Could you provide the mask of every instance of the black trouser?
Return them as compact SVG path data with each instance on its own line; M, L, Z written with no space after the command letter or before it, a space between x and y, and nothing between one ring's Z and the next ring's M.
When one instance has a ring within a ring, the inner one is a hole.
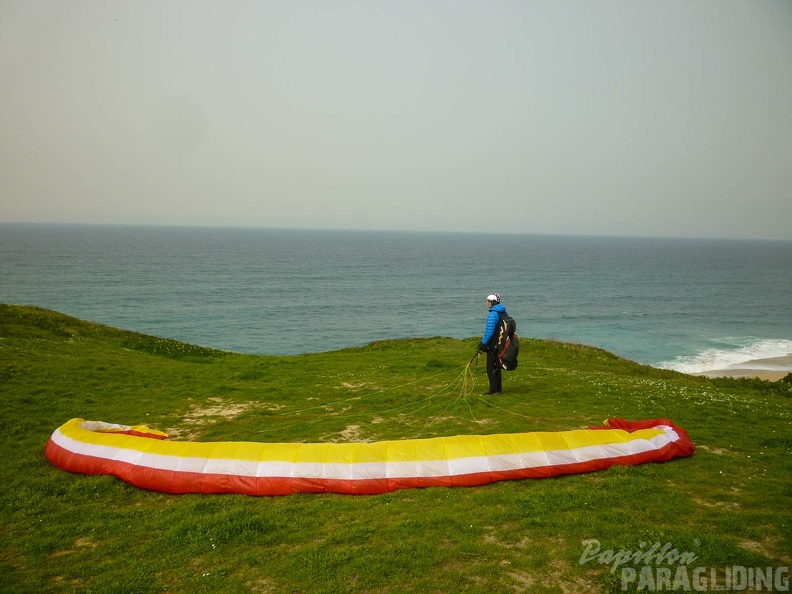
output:
M489 381L489 393L502 393L502 384L501 367L496 354L493 348L490 348L487 352L486 368Z

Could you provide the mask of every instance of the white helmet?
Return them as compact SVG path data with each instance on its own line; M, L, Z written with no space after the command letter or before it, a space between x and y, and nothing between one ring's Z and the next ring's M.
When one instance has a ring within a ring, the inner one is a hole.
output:
M487 300L495 303L498 304L500 303L500 295L497 293L492 293L487 296Z

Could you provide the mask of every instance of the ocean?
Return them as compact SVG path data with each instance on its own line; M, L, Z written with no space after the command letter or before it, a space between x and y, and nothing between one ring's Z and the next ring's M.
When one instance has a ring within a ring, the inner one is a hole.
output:
M139 332L242 353L286 355L328 351L388 339L440 336L464 338L483 334L487 293L499 292L522 337L549 338L600 347L636 362L694 373L756 359L792 354L792 242L771 241L260 229L0 224L0 302L38 305L84 319Z

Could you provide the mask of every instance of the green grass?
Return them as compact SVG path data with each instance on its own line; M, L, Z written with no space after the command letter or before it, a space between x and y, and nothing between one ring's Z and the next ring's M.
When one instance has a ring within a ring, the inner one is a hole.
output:
M428 339L388 341L327 353L283 357L240 355L113 329L38 308L0 305L0 505L0 590L4 592L619 592L620 580L607 564L579 563L587 538L600 541L602 549L634 551L657 542L697 556L696 567L788 567L792 549L792 405L792 383L698 378L642 366L586 346L523 338L519 369L505 375L503 396L482 396L487 386L483 362L473 369L477 388L463 399L460 380L478 340ZM397 439L443 435L577 429L614 417L633 419L664 417L687 429L698 449L692 458L551 479L502 482L475 488L406 490L377 496L313 494L257 498L233 495L170 495L139 490L115 478L74 475L51 466L42 454L51 431L73 417L127 424L143 424L175 434L174 439L308 442Z

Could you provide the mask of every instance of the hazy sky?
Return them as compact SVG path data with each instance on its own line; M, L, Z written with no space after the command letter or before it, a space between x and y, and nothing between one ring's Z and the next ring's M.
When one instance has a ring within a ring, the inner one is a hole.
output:
M202 225L679 236L792 238L792 0L414 1L0 0L0 221Z

